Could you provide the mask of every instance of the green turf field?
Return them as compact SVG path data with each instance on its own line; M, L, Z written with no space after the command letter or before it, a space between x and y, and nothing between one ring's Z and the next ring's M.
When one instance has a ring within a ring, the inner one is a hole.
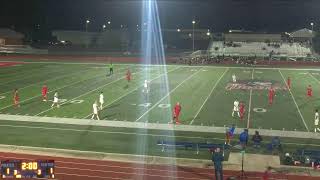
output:
M99 98L99 92L103 91L105 98L105 104L99 115L102 120L159 123L166 124L172 120L172 109L175 103L179 101L182 106L181 123L187 125L224 127L234 124L239 128L245 128L268 129L290 131L313 131L314 117L314 110L320 107L319 93L320 87L320 71L315 70L229 67L199 66L181 66L177 65L163 66L145 66L133 64L118 64L114 66L114 75L108 76L107 64L63 63L27 63L15 66L8 66L0 67L0 114L90 119L92 111L92 103ZM2 120L0 126L0 132L9 138L2 139L0 143L7 144L28 145L50 147L66 148L97 151L114 152L131 143L138 142L137 135L121 133L107 133L102 135L91 130L97 130L106 131L104 127L62 125L6 121ZM184 132L170 133L162 131L108 128L108 131L135 132L150 134L170 134L174 137L183 134L178 139L190 138L199 136L198 141L204 142L209 138L216 137L223 141L224 134L203 134L195 132ZM245 116L242 121L237 117L231 117L234 99L244 102L246 109ZM19 88L21 107L17 108L13 107L12 97L14 88ZM271 83L276 89L276 94L273 105L268 105L268 89ZM61 108L51 108L54 91L59 91ZM45 83L49 89L49 102L43 102L41 96L41 88ZM81 131L50 129L32 129L37 126L81 129ZM150 81L150 93L146 94L142 92L143 82L146 78ZM133 75L132 80L128 85L124 75L129 67ZM306 98L306 89L309 84L313 87L314 97ZM145 140L151 144L158 140L159 136L148 136ZM293 82L291 90L286 89L286 80L289 76ZM232 84L232 74L237 75L237 84ZM160 153L158 148L147 154L155 154ZM118 145L113 146L111 141L117 139ZM27 135L38 141L31 142ZM289 138L288 142L298 142Z
M320 86L320 76L318 71L278 69L268 69L209 67L196 67L174 66L161 67L157 66L144 67L137 65L115 65L115 74L107 77L108 70L106 65L84 64L62 64L29 63L17 66L1 67L0 96L1 100L0 111L3 114L41 116L56 117L87 118L91 117L93 102L98 99L99 92L103 91L105 98L104 108L100 113L101 119L123 121L166 123L171 122L171 110L176 102L180 102L183 110L181 116L182 124L224 127L235 123L238 127L245 127L267 129L309 131L313 129L314 117L314 110L318 108L320 104L318 97ZM237 118L231 117L234 99L244 102L246 107L245 117L242 122ZM271 82L275 88L282 88L277 90L273 106L268 106L268 89ZM12 93L15 88L19 89L21 108L14 108L12 104ZM60 96L61 108L50 108L54 91L58 91ZM45 83L49 88L49 102L41 102L41 88ZM146 95L142 92L143 79L150 79L150 93ZM133 78L128 87L125 78L125 73L128 68L133 72ZM314 90L314 98L306 98L306 88L310 83ZM292 78L292 91L285 90L285 82L288 76ZM231 78L232 74L236 75L240 85L232 87ZM246 86L255 86L260 89L247 90ZM168 82L168 91L163 87L165 82Z

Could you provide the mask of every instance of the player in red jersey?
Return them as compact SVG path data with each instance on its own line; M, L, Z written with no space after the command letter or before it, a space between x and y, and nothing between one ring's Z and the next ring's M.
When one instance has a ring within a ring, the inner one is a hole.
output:
M275 91L272 86L271 86L269 90L269 96L268 94L269 101L269 105L272 105L274 96L275 95Z
M128 82L128 84L131 80L131 73L129 69L128 69L126 74L126 78Z
M47 98L48 88L45 84L42 88L42 95L43 101L47 101Z
M20 101L18 93L18 89L15 89L14 92L13 99L15 108L16 107L20 107L20 106L19 99Z
M240 120L242 121L244 116L245 110L245 105L241 100L239 107L240 116Z
M312 97L313 96L313 92L312 87L310 84L307 88L307 97Z
M287 79L287 85L288 89L291 89L291 80L289 76Z
M174 111L173 121L175 121L172 123L180 124L180 122L179 118L181 110L181 106L179 102L177 102L175 106L173 111Z

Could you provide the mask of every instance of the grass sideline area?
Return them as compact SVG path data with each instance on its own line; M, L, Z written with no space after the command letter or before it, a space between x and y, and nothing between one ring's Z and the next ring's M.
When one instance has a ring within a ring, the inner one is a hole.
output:
M181 124L216 127L223 127L235 124L238 129L244 128L269 129L288 131L313 131L314 115L314 110L320 107L319 93L320 85L320 72L316 69L281 69L246 67L183 66L176 65L164 66L145 66L134 64L115 64L115 74L107 77L108 69L107 64L87 63L40 62L38 63L27 63L0 67L0 114L89 119L92 111L92 104L98 97L100 91L104 91L105 99L105 107L100 113L100 117L104 120L155 123L166 124L172 120L172 108L177 101L182 104ZM104 152L131 154L141 154L206 159L211 156L207 151L203 151L196 155L194 150L178 149L169 153L162 151L155 143L161 139L161 135L170 135L165 139L181 141L224 143L224 134L214 133L187 132L105 127L19 122L0 120L0 133L4 138L0 139L0 144L21 145ZM284 151L290 151L299 148L319 148L319 141L311 139L282 138L282 142L286 145ZM45 83L49 88L49 100L53 99L53 91L58 91L63 100L61 108L50 108L51 102L41 102L41 88ZM231 116L234 99L244 101L246 108L245 118L241 121ZM12 94L14 88L18 88L21 101L21 108L12 107ZM275 100L272 106L268 105L268 89L271 84L277 88ZM150 94L146 97L142 92L142 82L146 79L150 80ZM133 74L133 79L128 86L124 76L128 68ZM309 84L313 87L314 97L306 98L306 88ZM293 82L291 90L286 89L286 80L289 76ZM236 75L238 80L237 85L231 83L232 74ZM252 152L269 153L262 150L248 149ZM78 131L62 130L65 128L82 130ZM264 142L270 142L270 137L264 137ZM167 82L168 90L164 90L164 82ZM45 127L56 127L60 129L47 129ZM95 131L103 131L109 133L93 132ZM31 127L44 127L35 129Z

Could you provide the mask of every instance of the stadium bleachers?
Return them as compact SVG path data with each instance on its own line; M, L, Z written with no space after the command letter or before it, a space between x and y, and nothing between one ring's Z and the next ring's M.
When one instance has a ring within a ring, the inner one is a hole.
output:
M222 41L214 41L216 42L211 42L209 47L208 50L209 51L211 55L247 55L268 56L272 51L274 55L283 56L291 56L302 57L306 56L311 53L311 49L302 45L298 43L278 43L274 44L272 43L270 44L262 42L234 42L230 43L233 45L228 45Z
M32 46L26 45L6 45L4 46L0 46L0 53L7 54L48 54L48 50L42 49L37 49L30 47Z

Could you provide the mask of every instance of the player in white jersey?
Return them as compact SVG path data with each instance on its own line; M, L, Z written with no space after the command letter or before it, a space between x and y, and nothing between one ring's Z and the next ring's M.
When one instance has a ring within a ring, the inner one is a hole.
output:
M232 78L233 83L236 83L236 75L234 74L233 73Z
M239 101L236 99L234 102L233 112L232 113L232 117L234 117L234 116L235 111L238 115L238 117L240 117L239 108Z
M97 101L95 101L92 107L93 107L93 114L91 118L92 119L94 119L95 115L99 121L100 119L98 113L98 105Z
M58 92L56 91L54 94L53 104L50 106L53 108L55 104L58 108L60 107L59 102Z
M103 92L100 92L99 98L100 108L102 111L104 102L104 97Z
M149 83L146 79L144 82L143 89L143 91L141 92L148 93L149 93Z
M315 112L315 119L314 123L315 127L314 128L314 132L318 132L316 131L320 132L319 123L319 114L317 109Z

